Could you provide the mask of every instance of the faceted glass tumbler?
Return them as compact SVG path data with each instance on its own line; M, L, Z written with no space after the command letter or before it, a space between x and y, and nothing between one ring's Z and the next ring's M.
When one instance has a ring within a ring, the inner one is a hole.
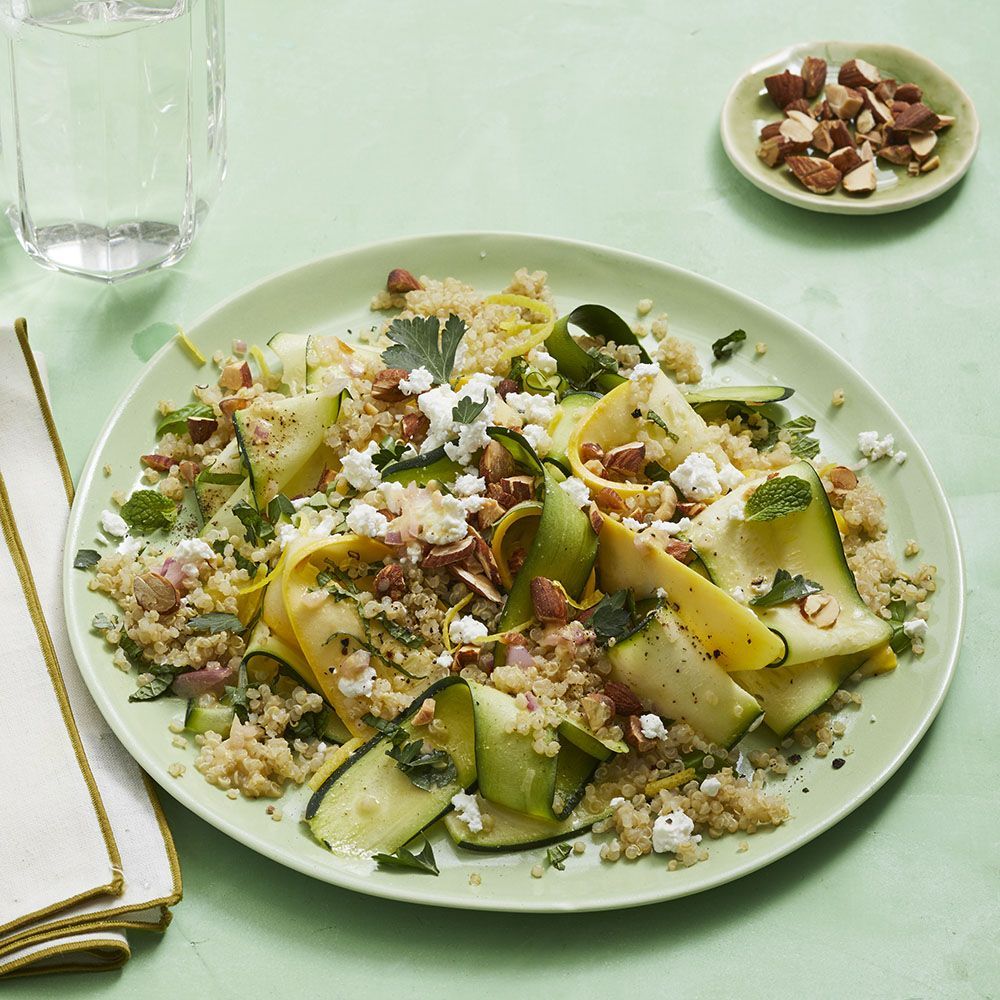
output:
M26 253L47 267L112 281L171 265L185 254L220 187L226 166L224 31L224 0L0 0L0 101L0 205Z

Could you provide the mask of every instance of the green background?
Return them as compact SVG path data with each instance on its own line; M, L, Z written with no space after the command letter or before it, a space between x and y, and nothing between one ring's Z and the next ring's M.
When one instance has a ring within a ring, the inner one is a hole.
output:
M952 691L929 735L889 784L836 828L770 868L700 896L618 914L537 917L450 912L370 899L312 881L257 856L166 800L184 870L185 898L164 938L133 934L133 959L121 973L29 980L5 985L6 996L354 996L366 993L450 997L734 996L989 997L1000 995L1000 809L993 753L1000 707L995 648L999 583L996 362L997 145L994 44L1000 33L1000 6L992 3L773 4L508 0L502 4L239 0L227 9L230 176L190 255L168 272L113 287L43 271L27 259L6 230L0 238L0 316L27 315L33 342L48 358L56 418L76 474L107 412L163 337L163 320L189 324L213 304L269 273L359 243L417 233L465 229L520 229L605 243L668 260L746 292L819 334L875 383L921 440L954 506L969 567L967 636ZM774 201L743 180L724 158L717 132L719 107L735 76L768 52L799 40L847 36L910 45L956 76L976 101L984 129L981 152L966 181L936 201L901 214L867 218L821 216Z

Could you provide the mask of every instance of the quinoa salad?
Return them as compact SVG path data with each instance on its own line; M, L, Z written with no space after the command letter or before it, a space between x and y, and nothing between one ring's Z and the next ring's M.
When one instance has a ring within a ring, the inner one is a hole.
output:
M278 335L263 345L236 340L209 359L189 399L160 401L155 438L135 489L111 495L92 548L79 550L74 563L113 604L92 620L115 666L136 676L132 702L174 699L178 709L164 737L178 750L171 776L195 772L229 798L265 799L272 820L301 821L306 834L337 855L373 859L380 867L437 874L429 830L442 827L457 847L495 852L544 848L535 878L591 847L606 862L660 855L670 870L708 859L710 841L791 821L784 788L804 754L831 758L836 771L853 751L841 709L861 707L865 682L923 650L936 567L921 563L916 539L897 552L890 546L885 502L864 473L872 462L906 462L891 436L867 430L841 462L822 455L814 416L794 413L793 387L708 385L699 354L645 298L628 319L597 303L558 313L544 272L518 271L504 290L481 292L455 278L435 279L396 269L372 300L369 330ZM737 351L767 352L738 329L714 341L712 374ZM308 786L305 809L281 805L295 786ZM844 392L831 387L833 407L845 405Z

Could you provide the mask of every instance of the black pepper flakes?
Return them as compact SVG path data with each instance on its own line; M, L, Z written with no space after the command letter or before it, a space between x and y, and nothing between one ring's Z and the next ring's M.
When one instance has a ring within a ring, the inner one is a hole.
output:
M788 762L793 765L797 765L802 759L800 754L794 753L788 757Z
M803 793L809 793L809 788L805 787L802 788Z
M842 758L835 758L832 762L832 766L834 770L838 770L844 766L846 762L846 760Z

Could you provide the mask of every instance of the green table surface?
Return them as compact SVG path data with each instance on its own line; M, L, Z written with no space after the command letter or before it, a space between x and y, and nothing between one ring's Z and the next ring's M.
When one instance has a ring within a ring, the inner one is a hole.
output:
M6 996L280 996L595 997L607 991L642 996L990 997L1000 995L1000 800L993 757L1000 707L996 646L1000 582L997 366L998 144L995 47L1000 31L1000 5L984 0L948 6L928 0L785 5L575 0L304 2L241 0L228 8L230 175L188 258L167 272L111 287L38 269L5 231L0 240L0 317L28 316L33 341L47 356L57 422L77 474L108 410L148 358L161 320L190 323L213 304L272 272L360 243L425 232L500 228L573 237L631 249L702 273L759 299L825 338L879 387L922 441L957 514L970 575L966 637L951 694L925 740L889 784L833 830L770 868L701 896L614 914L527 917L434 910L368 898L310 880L249 852L166 798L184 872L185 897L164 937L133 934L133 959L121 973L48 977L7 984ZM936 201L897 215L864 218L823 216L779 203L755 189L729 166L718 139L718 111L734 76L767 53L798 40L845 37L902 43L930 57L965 84L985 126L980 154L965 182Z

